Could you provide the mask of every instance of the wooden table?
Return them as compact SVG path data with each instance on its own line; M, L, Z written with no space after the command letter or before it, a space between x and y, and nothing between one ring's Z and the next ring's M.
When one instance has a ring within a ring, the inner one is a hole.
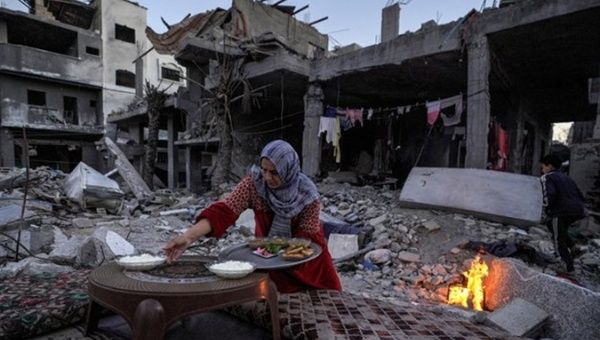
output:
M88 310L86 332L90 332L97 327L100 315L101 307L114 311L124 317L132 328L134 340L149 339L162 339L171 325L181 317L253 301L266 300L270 308L273 333L273 339L280 339L280 331L277 290L274 284L266 273L255 272L241 279L231 280L221 279L215 276L201 282L190 283L154 282L133 278L115 263L109 263L98 268L90 274L88 288L90 299L90 305Z

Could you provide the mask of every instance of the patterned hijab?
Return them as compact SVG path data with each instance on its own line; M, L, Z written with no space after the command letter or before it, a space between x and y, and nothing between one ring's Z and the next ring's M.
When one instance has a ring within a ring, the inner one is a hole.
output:
M305 207L319 198L319 194L315 185L308 177L301 172L299 158L297 153L290 144L282 140L275 140L266 145L262 151L260 159L266 158L274 164L282 183L278 188L272 189L268 187L263 177L260 167L254 166L251 171L258 194L264 199L275 214L269 234L269 236L278 236L291 237L291 219L298 215Z

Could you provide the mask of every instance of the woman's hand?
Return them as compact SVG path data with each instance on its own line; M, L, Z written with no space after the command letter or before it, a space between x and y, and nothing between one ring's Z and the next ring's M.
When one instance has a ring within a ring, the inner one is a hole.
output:
M193 242L188 236L184 234L176 237L169 242L163 249L167 256L167 262L170 263L178 259L183 253Z

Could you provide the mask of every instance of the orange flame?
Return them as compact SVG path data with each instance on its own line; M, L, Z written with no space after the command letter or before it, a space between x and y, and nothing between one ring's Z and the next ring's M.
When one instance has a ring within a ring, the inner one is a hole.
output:
M469 308L469 297L473 309L479 311L483 310L484 298L484 288L483 280L488 274L488 267L486 263L482 261L478 254L472 262L469 270L463 273L463 274L467 280L467 287L457 286L449 287L448 303L450 304L459 305L465 308Z

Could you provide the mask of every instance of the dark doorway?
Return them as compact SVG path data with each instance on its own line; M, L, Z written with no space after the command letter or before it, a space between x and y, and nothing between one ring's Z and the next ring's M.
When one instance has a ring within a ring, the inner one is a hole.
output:
M64 98L63 96L64 119L66 123L70 124L77 125L79 124L77 99L78 98L65 96Z

